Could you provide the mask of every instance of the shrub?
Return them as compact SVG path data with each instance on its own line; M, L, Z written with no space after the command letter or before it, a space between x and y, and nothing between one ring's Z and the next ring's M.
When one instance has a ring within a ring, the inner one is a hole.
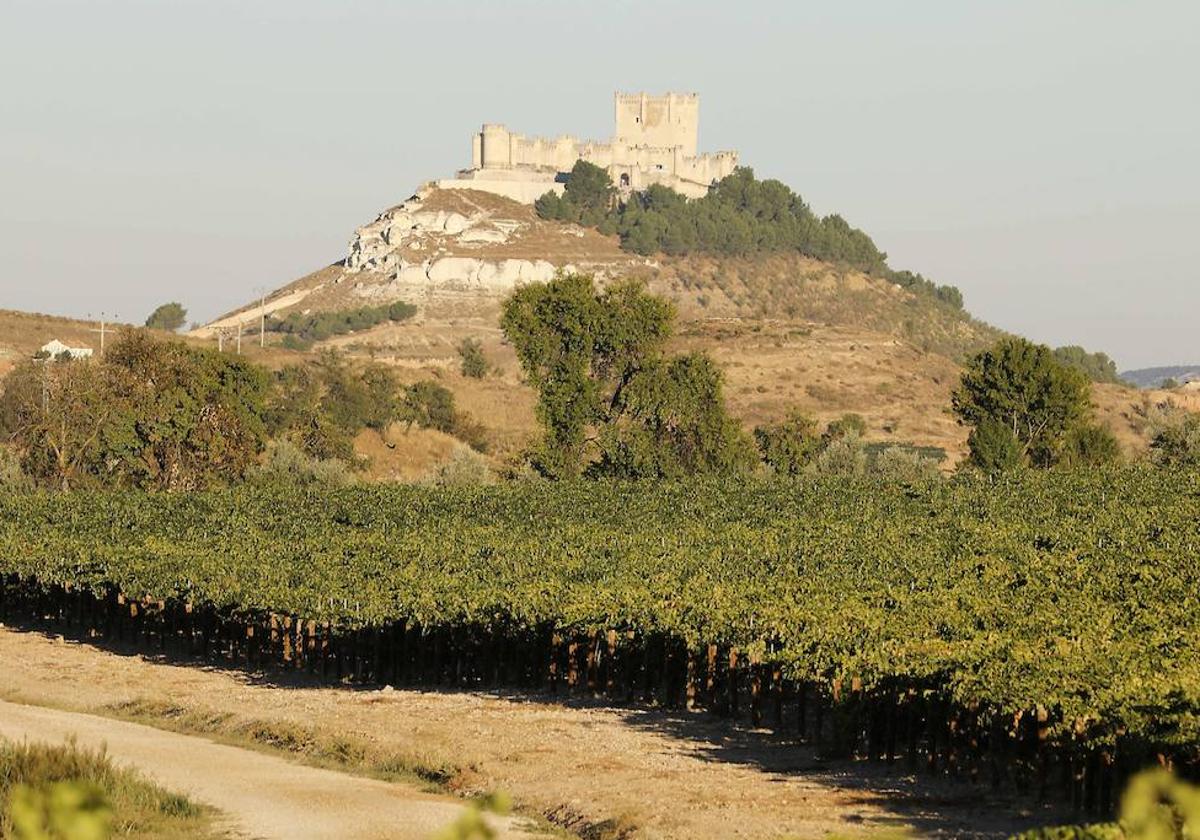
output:
M461 371L464 376L472 378L481 379L489 372L490 366L483 352L482 345L479 340L472 338L465 338L458 346L461 362Z
M753 433L761 458L774 472L784 475L796 475L803 471L819 453L821 441L816 422L811 416L795 410L781 424L756 427Z
M863 475L866 471L867 457L864 445L857 433L851 432L831 440L818 455L813 465L814 472L819 475L828 476L854 477Z
M273 318L267 321L267 329L285 334L284 344L290 349L305 349L315 341L322 341L334 336L370 328L386 321L399 322L413 317L417 311L417 306L401 301L386 305L310 313L293 312L281 319ZM287 342L287 335L296 336L292 342Z
M19 457L10 448L0 445L0 492L22 491L32 489L33 481L22 469Z
M917 483L938 480L941 476L937 461L909 447L889 446L876 456L870 467L871 474L883 481L901 483Z
M1168 402L1149 409L1145 414L1151 437L1150 457L1153 462L1161 466L1180 466L1191 467L1200 466L1200 416Z
M336 458L319 459L306 454L300 447L288 440L279 440L269 444L261 464L251 469L248 478L254 482L289 485L331 487L342 487L355 483L356 479L352 469L346 462Z
M425 483L437 486L454 487L489 485L495 483L496 477L483 456L467 446L456 446L447 461L434 468L425 479Z

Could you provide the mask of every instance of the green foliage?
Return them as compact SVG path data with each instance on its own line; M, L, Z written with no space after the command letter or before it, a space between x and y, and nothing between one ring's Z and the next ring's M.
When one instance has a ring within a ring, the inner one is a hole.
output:
M820 451L822 443L816 421L809 415L795 410L781 424L760 426L754 429L754 437L762 460L776 473L783 475L798 475L809 465Z
M1094 467L1112 463L1120 459L1120 447L1114 435L1105 427L1091 422L1079 424L1069 430L1065 438L1064 445L1058 464L1064 467Z
M298 445L289 440L278 440L269 444L261 464L251 468L248 472L248 480L259 483L270 483L291 486L343 487L354 483L356 478L352 468L347 462L335 458L321 459L310 456Z
M592 474L629 478L677 478L698 473L734 474L751 470L755 461L752 443L725 411L721 372L707 354L694 353L651 364L630 378L627 386L617 395L613 418L600 431L599 442L601 457L591 470Z
M17 840L106 840L110 835L112 815L102 790L97 785L74 781L62 781L38 788L18 784L12 789L8 809L12 827L11 836Z
M498 836L496 829L490 824L485 815L489 814L506 815L511 811L511 800L506 793L496 792L477 799L469 804L463 814L453 823L435 835L434 840L492 840Z
M186 323L187 311L179 302L171 302L158 306L145 321L145 327L173 332L177 331Z
M517 290L505 305L501 324L530 382L539 392L537 415L544 431L540 447L531 457L537 470L554 478L581 476L586 466L590 475L610 474L632 477L659 477L702 471L728 472L741 470L748 463L749 443L726 414L721 389L721 377L711 360L702 355L663 359L663 346L670 334L674 312L669 302L646 293L639 283L624 281L597 292L593 279L585 275L560 275L548 284L532 284ZM595 459L586 451L589 443L596 447Z
M271 318L266 321L267 330L284 333L284 343L291 349L308 349L312 342L325 340L333 336L364 330L388 321L395 322L407 320L416 314L417 306L401 301L386 305L308 313L292 312L283 319Z
M453 451L449 459L432 470L425 480L427 484L439 487L470 487L494 484L497 478L482 456L470 448L461 445Z
M892 282L914 293L927 295L948 305L952 308L962 310L964 303L960 289L950 285L939 285L927 279L918 273L903 270L901 271L891 271L886 275Z
M1116 363L1106 354L1102 352L1094 352L1090 353L1080 346L1075 345L1057 347L1053 352L1055 359L1060 363L1078 370L1093 382L1115 384L1123 384L1118 374Z
M926 294L956 309L962 309L962 294L953 286L939 286L912 272L894 272L886 265L886 255L878 250L870 238L837 215L817 217L800 197L777 180L758 181L750 168L740 168L714 185L706 196L691 201L662 184L631 194L624 203L614 204L612 184L605 170L580 160L568 177L563 198L549 192L534 203L539 217L578 223L619 234L623 249L644 255L663 253L674 256L701 254L735 257L792 251L830 262L844 264L897 283L917 293Z
M1114 823L1060 826L1031 830L1015 836L1010 840L1185 840L1200 837L1200 787L1178 778L1167 770L1159 768L1141 772L1132 778L1122 795L1118 821Z
M869 461L869 470L871 475L884 482L913 484L922 482L939 480L941 476L938 466L938 460L928 456L910 447L898 446L888 446Z
M982 433L972 435L977 446L987 446L987 451L978 453L972 448L972 460L979 465L1000 465L1007 457L998 459L1007 446L995 424L1005 426L1016 440L1021 461L1039 467L1051 466L1061 459L1068 432L1087 420L1090 412L1088 382L1081 372L1057 362L1049 348L1020 338L1008 337L969 360L959 386L952 395L952 407L960 422L978 428L986 422L988 426Z
M584 213L592 212L601 213L608 210L615 194L615 190L605 169L584 160L577 160L566 181L563 198L564 202Z
M184 798L163 791L130 770L115 767L102 750L93 751L68 743L64 745L0 742L0 836L17 840L102 840L111 836L194 837L209 836L206 814Z
M968 710L982 733L1045 708L1046 749L1118 749L1122 755L1192 756L1200 735L1200 612L1194 608L1200 568L1195 559L1200 472L1122 467L1080 471L1028 470L987 480L973 476L909 486L841 479L741 482L690 477L686 482L531 482L452 490L397 486L357 486L335 491L248 487L191 494L85 493L0 495L0 573L100 593L215 606L227 615L278 613L355 629L404 619L424 631L591 634L611 628L678 638L695 651L710 643L766 652L788 677L822 685L858 678L864 692L888 693L908 684Z
M24 471L43 485L64 489L91 484L175 490L198 488L240 479L260 451L265 439L264 410L268 381L264 371L236 356L192 348L179 342L157 340L146 333L127 331L115 342L103 360L22 365L10 374L0 401L0 420L21 455Z
M858 433L852 430L826 440L812 467L817 475L848 478L863 476L866 472L868 460L865 447Z
M33 488L33 481L22 469L19 456L13 450L6 446L0 444L0 492L8 492L29 490Z
M1021 444L1009 425L998 419L989 417L981 420L971 431L968 437L969 463L975 467L989 474L1005 472L1023 467L1024 461Z
M490 366L484 354L481 342L478 339L467 337L457 346L461 361L461 371L463 375L470 378L481 379L485 377L490 370Z

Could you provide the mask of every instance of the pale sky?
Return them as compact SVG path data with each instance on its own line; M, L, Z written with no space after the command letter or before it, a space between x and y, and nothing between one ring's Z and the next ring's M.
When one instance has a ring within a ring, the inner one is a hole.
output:
M159 303L177 298L199 322L343 256L353 229L409 195L417 184L470 164L470 135L483 122L503 122L519 132L609 137L614 89L700 92L702 150L736 148L758 175L786 181L820 213L839 212L890 254L892 264L962 288L970 311L994 324L1055 345L1075 342L1111 353L1121 367L1200 362L1200 161L1200 1L894 0L823 2L669 2L289 0L4 0L0 5L0 306L79 316L104 312L139 322Z

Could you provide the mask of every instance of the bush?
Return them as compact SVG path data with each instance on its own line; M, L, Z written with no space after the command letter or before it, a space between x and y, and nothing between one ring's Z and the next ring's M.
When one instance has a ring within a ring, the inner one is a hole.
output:
M461 372L465 377L480 379L484 378L490 370L490 366L483 352L482 345L479 340L472 338L466 338L458 345L458 350L461 360Z
M938 480L941 476L937 461L909 447L891 446L879 453L871 464L870 473L882 481L901 483L918 483Z
M813 464L814 472L819 475L826 476L855 477L864 475L867 465L867 455L861 439L854 431L831 440L820 453Z
M1150 458L1156 465L1192 467L1200 466L1200 416L1168 402L1149 409L1144 413L1151 436Z
M1068 432L1059 464L1066 467L1099 466L1112 463L1120 459L1120 448L1114 435L1105 427L1091 423L1081 425Z
M282 319L272 318L267 321L267 329L285 334L284 344L291 349L308 349L312 342L325 340L335 335L345 334L369 328L387 321L397 322L412 318L417 312L417 306L401 301L387 305L310 313L293 312ZM289 345L286 341L289 335L296 337Z
M753 433L761 458L775 473L783 475L795 475L800 473L810 464L820 451L821 439L816 422L811 416L795 410L781 424L756 427Z
M356 479L352 469L346 462L336 458L319 459L308 455L297 445L286 439L269 443L262 463L250 470L248 478L254 482L299 486L342 487L355 483Z
M434 468L425 479L425 483L436 486L451 487L478 486L495 484L496 477L485 459L473 449L466 446L457 446L447 461Z
M1007 425L994 419L986 419L974 428L968 436L969 457L967 463L988 473L997 473L1009 471L1019 467L1024 463L1020 443Z

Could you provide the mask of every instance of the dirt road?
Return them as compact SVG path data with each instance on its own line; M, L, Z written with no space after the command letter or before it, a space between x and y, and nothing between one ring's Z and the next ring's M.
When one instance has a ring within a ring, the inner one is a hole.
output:
M1004 838L1022 828L1059 821L1054 815L1031 812L1029 802L998 799L986 788L848 763L818 761L810 749L774 735L716 720L712 716L558 701L545 697L483 692L413 690L377 691L317 684L303 675L257 674L127 655L38 633L0 629L0 697L103 714L129 703L158 704L235 725L266 722L352 738L429 765L460 768L450 787L463 791L506 790L524 809L591 836L653 840L861 837L906 827L918 836Z
M208 740L102 717L0 701L0 738L57 743L72 737L82 746L104 747L118 764L134 766L163 787L219 809L223 815L218 824L240 836L259 838L409 838L425 840L459 816L465 805L448 797L427 794L409 787L295 764L277 756L215 743ZM529 837L510 819L497 822L507 838Z

